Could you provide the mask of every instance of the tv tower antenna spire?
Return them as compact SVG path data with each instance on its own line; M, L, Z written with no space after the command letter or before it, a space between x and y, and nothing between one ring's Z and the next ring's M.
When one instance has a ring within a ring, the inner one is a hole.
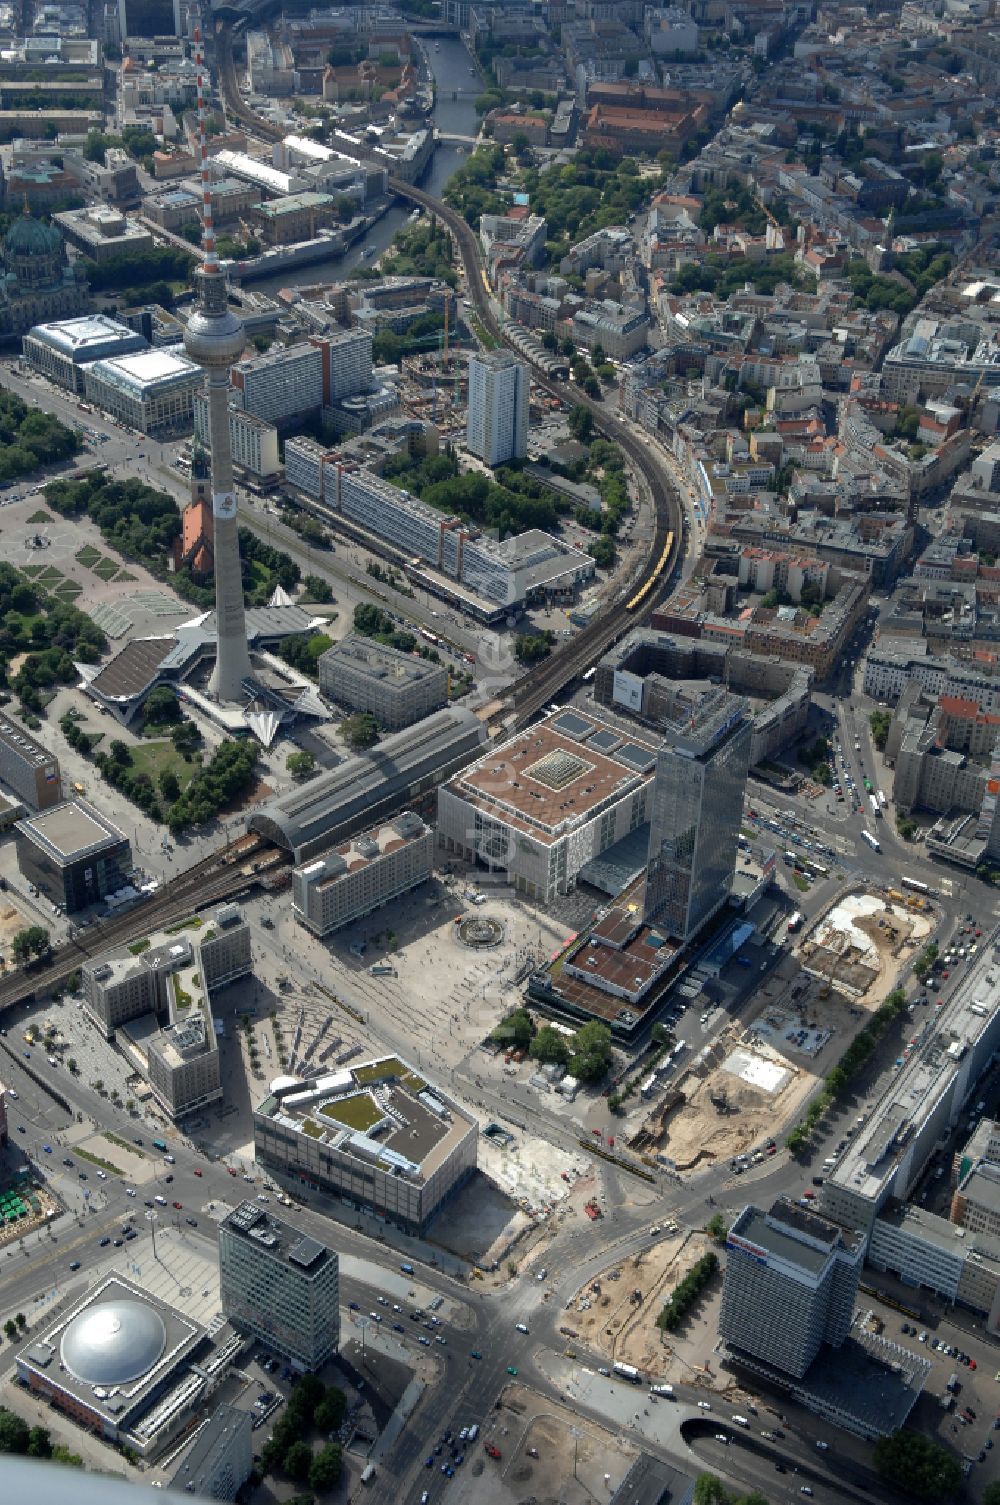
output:
M228 306L227 283L217 257L205 128L203 43L200 24L194 31L197 77L197 102L202 198L202 262L195 274L199 301L187 324L184 336L185 351L207 373L214 565L216 601L217 658L209 687L221 703L240 703L245 700L244 681L251 675L239 548L237 506L233 477L228 397L231 367L244 351L245 335L242 321Z

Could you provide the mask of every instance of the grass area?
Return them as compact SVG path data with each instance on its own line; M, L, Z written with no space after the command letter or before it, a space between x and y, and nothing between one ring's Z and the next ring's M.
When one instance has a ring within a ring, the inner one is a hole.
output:
M44 509L40 509L27 518L28 525L43 525L52 523L53 519Z
M203 926L204 922L198 915L188 917L183 921L167 928L165 933L172 935L178 934L189 928L199 929Z
M198 765L187 761L169 739L151 741L143 741L131 748L133 774L147 773L155 786L161 773L168 770L174 773L183 792L198 770Z
M301 1131L309 1137L314 1139L318 1139L322 1137L323 1129L312 1120L308 1118L302 1121Z
M150 940L147 938L142 938L128 945L129 952L134 956L140 955L150 947Z
M427 1089L427 1082L413 1073L409 1073L401 1079L401 1085L404 1086L415 1095Z
M53 566L49 565L43 568L38 578L39 584L46 588L50 588L55 584L62 581L65 578L62 572Z
M134 583L138 578L126 570L119 570L117 574L113 577L113 583Z
M102 557L100 551L91 544L87 544L78 551L75 556L76 561L86 568L92 568L95 563Z
M124 1175L123 1171L113 1163L102 1158L86 1150L77 1147L74 1152L77 1156L109 1174L113 1174L120 1177Z
M808 892L811 886L810 882L802 875L798 873L792 873L793 883L800 892Z
M36 564L34 565L25 565L20 567L20 572L33 580L42 573L44 567Z
M113 1144L133 1154L139 1155L144 1158L148 1158L144 1149L131 1143L122 1137L111 1131L103 1131L103 1137Z
M469 325L481 345L488 351L496 349L499 343L487 330L479 318L470 311L466 317Z
M172 982L175 1001L179 1009L185 1009L189 1007L193 1001L192 995L181 986L179 975L175 972L172 976Z
M91 567L94 573L100 578L107 583L118 573L119 567L117 562L107 557L102 557L96 564Z
M389 1058L383 1062L366 1067L362 1067L354 1072L355 1080L362 1085L379 1081L392 1076L400 1078L404 1075L404 1069L401 1062L395 1058Z
M83 587L79 583L66 578L61 584L56 587L53 593L57 599L72 604L83 592Z
M323 1116L364 1133L380 1121L385 1115L366 1092L322 1105L319 1111Z

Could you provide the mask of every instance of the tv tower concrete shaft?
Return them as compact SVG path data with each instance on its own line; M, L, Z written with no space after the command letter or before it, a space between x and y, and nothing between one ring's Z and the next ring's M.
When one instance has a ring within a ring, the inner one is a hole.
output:
M210 183L204 125L203 64L200 29L195 32L203 205L203 262L196 274L199 301L187 324L183 341L188 355L207 372L217 640L217 658L209 688L221 703L243 703L243 682L251 673L247 636L238 535L237 507L233 478L228 398L231 367L244 350L245 336L242 322L228 306L226 279L218 262L215 246Z

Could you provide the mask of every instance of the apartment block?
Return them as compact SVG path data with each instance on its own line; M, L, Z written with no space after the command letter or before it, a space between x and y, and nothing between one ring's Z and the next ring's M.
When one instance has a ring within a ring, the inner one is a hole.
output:
M280 469L278 434L276 426L240 408L229 406L230 437L233 461L236 466L262 477L275 476ZM194 435L206 446L210 443L207 394L203 388L195 392L193 402Z
M315 1372L336 1354L340 1344L339 1261L336 1252L269 1213L256 1202L244 1202L227 1216L219 1226L220 1299L225 1317L240 1331L248 1333L288 1361L299 1372Z
M280 427L321 408L323 401L323 354L318 347L309 343L302 343L288 348L239 362L232 367L230 403L258 418Z
M296 919L314 934L322 937L370 914L431 878L433 867L434 835L414 812L404 812L392 821L363 833L293 872L292 911Z

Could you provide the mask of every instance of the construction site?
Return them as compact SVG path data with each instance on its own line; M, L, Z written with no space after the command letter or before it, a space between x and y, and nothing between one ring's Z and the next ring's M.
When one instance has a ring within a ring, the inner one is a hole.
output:
M571 1349L575 1340L592 1352L604 1354L609 1362L630 1364L653 1381L675 1377L690 1382L685 1336L687 1322L674 1335L660 1330L656 1320L676 1287L702 1256L714 1246L704 1232L679 1229L674 1222L662 1225L662 1239L651 1248L619 1261L581 1288L568 1303L560 1329Z
M859 890L841 898L804 933L796 951L787 955L759 985L746 1018L732 1019L678 1073L665 1075L652 1095L653 1104L629 1131L629 1146L646 1160L682 1174L729 1159L737 1176L766 1157L774 1136L793 1120L818 1080L832 1067L894 985L903 968L930 938L935 918L923 900L912 902Z

